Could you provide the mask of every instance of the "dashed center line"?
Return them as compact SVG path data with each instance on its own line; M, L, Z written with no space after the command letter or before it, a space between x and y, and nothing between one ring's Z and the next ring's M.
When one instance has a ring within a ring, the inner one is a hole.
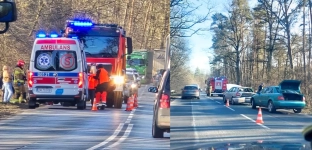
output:
M249 120L253 122L254 122L260 126L267 129L271 129L270 128L262 124L256 123L257 122L256 121L250 118L243 114L240 114L240 115Z
M198 143L198 137L199 139L198 133L196 127L196 122L193 111L193 102L191 99L191 106L192 120L192 124L194 132L195 139L195 143Z
M224 106L233 111L235 111L235 110L225 105Z

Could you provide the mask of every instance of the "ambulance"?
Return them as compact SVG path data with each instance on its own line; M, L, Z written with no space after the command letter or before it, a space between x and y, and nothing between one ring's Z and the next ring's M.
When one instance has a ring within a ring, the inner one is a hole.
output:
M56 104L60 103L64 106L75 106L81 110L86 108L86 101L88 101L88 74L85 54L82 43L78 39L66 38L59 38L57 34L46 35L41 33L37 35L37 38L35 39L31 55L28 77L28 92L27 96L30 109L34 109L39 106L40 103L52 102Z

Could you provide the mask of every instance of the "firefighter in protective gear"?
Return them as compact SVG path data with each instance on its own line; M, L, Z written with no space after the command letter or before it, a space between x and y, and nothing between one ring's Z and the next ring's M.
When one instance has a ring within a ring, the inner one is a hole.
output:
M209 87L209 96L211 96L212 90L212 84L210 82Z
M102 99L102 103L106 103L107 93L109 82L110 81L108 73L104 68L104 65L100 64L98 65L98 69L96 75L95 77L94 75L94 79L98 80L97 81L97 85L95 91L96 102L99 103L100 101L100 99Z
M13 84L14 90L15 90L13 103L25 103L26 101L26 94L25 87L24 85L26 80L26 76L24 70L23 71L25 63L23 60L19 60L17 63L17 64L13 71L13 75L14 79Z

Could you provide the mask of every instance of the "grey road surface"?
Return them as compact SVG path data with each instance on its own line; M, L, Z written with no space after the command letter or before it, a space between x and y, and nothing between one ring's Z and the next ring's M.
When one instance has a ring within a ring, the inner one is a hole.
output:
M34 110L28 110L19 115L6 120L0 121L0 149L7 150L14 149L27 150L46 149L71 150L118 149L164 149L169 149L170 143L170 135L166 134L167 138L159 139L155 139L151 136L153 100L155 95L151 93L147 93L148 86L143 85L140 89L139 94L139 107L132 111L125 111L126 104L123 104L123 108L121 109L108 108L94 112L90 110L90 106L85 110L76 110L75 107L49 106L44 106Z
M231 105L230 107L226 107L223 102L221 97L207 97L202 94L201 99L200 100L194 99L177 99L171 102L171 149L183 149L206 148L214 144L223 144L236 142L240 142L244 143L248 142L265 141L270 141L301 142L308 143L303 140L303 136L301 134L302 130L308 125L312 124L312 117L307 115L299 114L295 114L289 111L279 110L275 113L269 113L266 109L262 109L262 115L264 124L256 124L255 122L258 113L258 109L251 109L251 105Z

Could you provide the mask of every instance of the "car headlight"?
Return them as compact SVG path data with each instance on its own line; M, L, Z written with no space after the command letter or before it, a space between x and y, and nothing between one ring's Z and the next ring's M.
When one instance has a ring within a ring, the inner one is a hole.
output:
M114 76L112 77L115 84L123 84L124 82L124 77L122 76Z

